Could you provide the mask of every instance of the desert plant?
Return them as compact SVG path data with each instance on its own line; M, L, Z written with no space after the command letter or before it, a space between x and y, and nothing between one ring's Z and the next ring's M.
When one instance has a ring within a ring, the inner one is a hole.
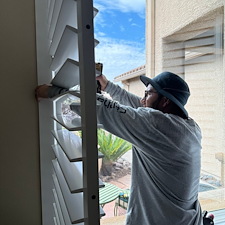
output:
M113 166L113 163L117 160L124 154L129 150L131 149L131 144L128 142L116 136L101 129L98 129L98 149L104 156L102 163L101 174L104 175L111 175Z

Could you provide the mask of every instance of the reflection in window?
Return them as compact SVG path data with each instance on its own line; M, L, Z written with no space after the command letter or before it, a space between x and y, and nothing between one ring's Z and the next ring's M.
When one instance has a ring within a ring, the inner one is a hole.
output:
M225 208L225 201L224 197L225 191L225 164L224 133L225 122L222 115L225 100L224 93L224 85L222 82L223 71L222 58L224 46L223 45L223 12L219 11L213 12L193 23L188 25L171 35L163 39L163 70L173 72L179 75L187 81L190 87L191 92L191 96L186 107L188 109L190 117L193 117L200 126L202 130L203 139L202 142L202 167L199 190L199 197L203 210L215 210Z

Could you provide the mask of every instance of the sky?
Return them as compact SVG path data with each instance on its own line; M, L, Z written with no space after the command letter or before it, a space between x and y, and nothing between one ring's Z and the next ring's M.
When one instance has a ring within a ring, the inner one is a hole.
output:
M94 7L100 10L94 19L94 32L95 38L100 42L95 49L95 61L103 63L103 73L109 80L113 81L114 77L145 64L145 0L94 0Z

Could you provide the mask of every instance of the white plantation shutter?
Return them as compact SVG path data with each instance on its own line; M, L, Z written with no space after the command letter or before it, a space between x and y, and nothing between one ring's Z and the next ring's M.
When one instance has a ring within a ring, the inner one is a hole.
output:
M39 83L46 83L45 78L49 78L53 77L52 83L55 85L68 88L73 86L80 85L79 91L72 91L72 90L55 97L52 103L40 102L40 135L42 188L43 224L69 225L73 224L98 225L100 217L105 214L99 206L99 196L98 189L104 185L98 178L98 172L97 159L102 156L97 150L97 131L96 108L96 88L95 71L94 48L99 42L93 38L93 18L97 13L97 9L93 8L93 2L89 0L84 1L80 0L50 0L46 2L42 0L36 0L37 24L37 50ZM81 116L77 115L73 118L64 118L62 111L62 103L72 99L74 107L80 108ZM82 138L76 133L73 131L82 131ZM45 119L48 113L52 115ZM52 137L48 134L49 129ZM54 123L50 122L51 118Z

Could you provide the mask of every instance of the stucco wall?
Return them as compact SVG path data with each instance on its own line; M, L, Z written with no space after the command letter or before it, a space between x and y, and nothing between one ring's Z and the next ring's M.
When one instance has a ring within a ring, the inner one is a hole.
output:
M196 20L202 16L214 10L223 6L223 0L203 0L205 1L197 0L199 1L191 0L181 0L183 1L177 0L169 1L161 0L155 1L155 28L154 27L155 35L154 33L155 39L155 75L162 71L162 38L166 37L172 34ZM147 33L146 39L148 43L149 38L150 40L151 34L148 32L151 31L151 21L148 19L146 23ZM150 70L149 66L151 65L149 61L149 54L147 54L146 65L147 70L147 74L150 74ZM150 1L147 1L147 4L150 4ZM154 10L154 9L151 9L148 7L149 10ZM150 49L146 50L150 52ZM147 12L148 14L152 12Z
M192 96L187 106L191 116L196 119L203 131L203 158L202 169L219 176L221 175L221 166L218 160L215 159L215 153L219 151L225 152L225 109L225 78L223 66L221 61L225 59L219 58L210 69L211 73L198 73L198 76L186 70L185 78L191 87ZM160 73L163 69L163 39L172 36L181 30L192 26L193 23L207 15L213 14L223 10L224 0L181 0L171 0L173 1L160 0L156 1L147 1L147 16L152 19L147 19L146 32L147 49L146 60L146 72L150 77L153 65L155 74ZM155 14L153 20L150 16L151 12ZM154 62L152 62L152 51L154 55ZM154 40L152 40L152 36L155 36ZM154 45L154 49L150 47ZM204 71L208 71L206 67ZM154 42L150 44L149 42Z
M38 108L34 96L34 89L37 84L36 75L36 61L35 38L35 11L34 0L28 0L13 1L1 0L0 5L0 26L1 30L0 41L1 49L0 53L1 75L0 77L1 81L1 134L0 138L1 160L0 167L1 175L1 192L0 190L1 198L1 224L8 225L18 224L21 225L41 225L41 208L39 162L38 120Z
M137 95L138 96L143 97L145 89L146 89L144 85L142 83L139 78L139 75L138 77L127 80L124 82L122 82L123 86L124 89L128 91Z

